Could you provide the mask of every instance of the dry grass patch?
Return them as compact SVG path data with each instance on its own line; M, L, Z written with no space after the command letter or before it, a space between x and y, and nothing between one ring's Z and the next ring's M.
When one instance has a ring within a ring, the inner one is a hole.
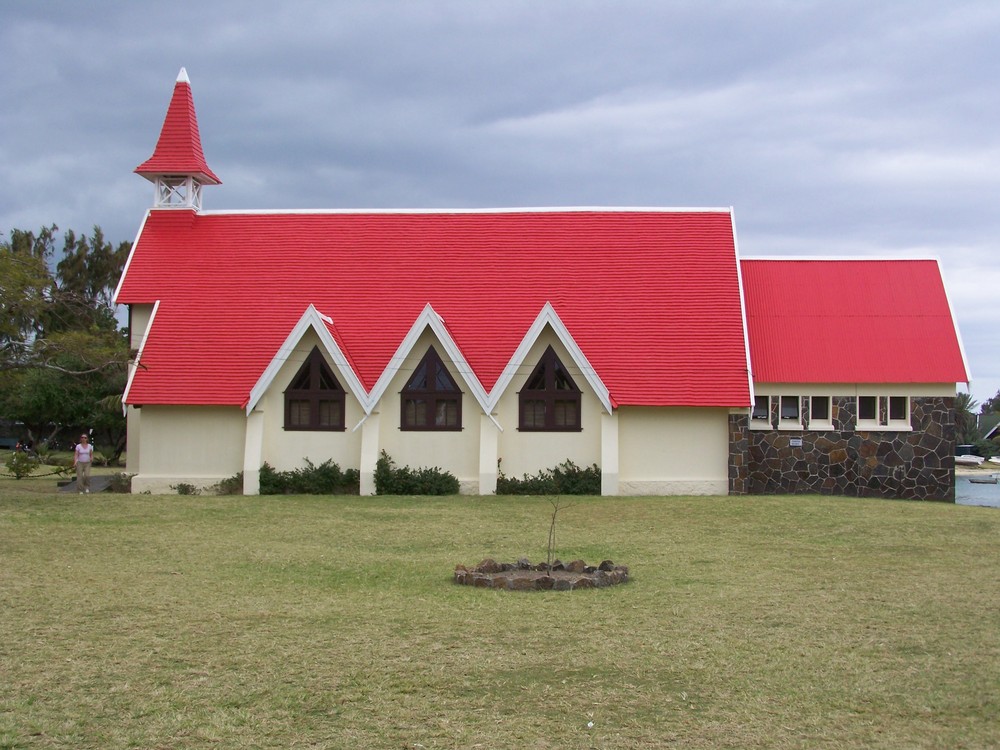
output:
M0 748L75 747L586 748L898 748L979 748L1000 745L999 714L1000 510L961 506L811 497L583 499L559 518L558 556L626 563L634 579L627 585L598 590L520 594L453 585L452 569L485 557L545 559L550 505L541 498L259 498L53 495L22 484L0 484Z

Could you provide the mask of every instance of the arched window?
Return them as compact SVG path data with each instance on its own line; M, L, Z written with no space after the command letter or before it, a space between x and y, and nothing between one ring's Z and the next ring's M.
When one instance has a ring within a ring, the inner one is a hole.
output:
M284 393L285 405L285 415L284 426L286 430L333 431L343 431L345 423L345 392L327 365L319 349L314 347Z
M462 429L461 407L462 401L462 393L432 345L431 346L404 387L401 393L401 430L425 430L456 431Z
M551 346L549 346L519 393L519 429L523 431L581 431L581 393Z

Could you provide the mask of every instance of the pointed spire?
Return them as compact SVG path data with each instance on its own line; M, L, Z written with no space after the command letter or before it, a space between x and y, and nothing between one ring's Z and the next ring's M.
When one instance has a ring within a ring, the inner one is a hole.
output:
M181 67L156 147L152 156L136 168L135 172L155 183L164 176L175 178L183 176L191 178L198 184L221 184L221 182L208 166L203 153L189 78L185 69Z

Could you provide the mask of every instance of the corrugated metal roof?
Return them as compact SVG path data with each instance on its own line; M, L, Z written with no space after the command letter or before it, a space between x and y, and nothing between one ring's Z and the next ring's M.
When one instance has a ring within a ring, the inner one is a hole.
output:
M546 302L552 306L609 391L613 403L625 405L748 406L749 386L732 219L730 211L605 210L445 212L209 213L175 210L151 210L134 249L117 300L124 303L161 303L130 391L130 403L241 404L309 303L333 320L337 339L365 388L370 391L403 338L428 302L442 318L485 390L489 392Z
M969 381L966 363L938 264L935 260L833 260L743 259L741 263L754 382L795 383L953 383Z

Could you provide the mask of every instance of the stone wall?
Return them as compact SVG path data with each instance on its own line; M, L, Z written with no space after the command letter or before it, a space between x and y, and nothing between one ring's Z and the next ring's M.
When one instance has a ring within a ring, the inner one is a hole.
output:
M747 415L730 415L730 494L816 494L951 501L955 498L954 461L955 447L954 398L910 398L910 422L912 429L908 431L857 431L856 397L832 398L833 430L750 430ZM807 397L802 399L802 424L807 424L809 405ZM772 428L777 426L777 407L771 414Z

